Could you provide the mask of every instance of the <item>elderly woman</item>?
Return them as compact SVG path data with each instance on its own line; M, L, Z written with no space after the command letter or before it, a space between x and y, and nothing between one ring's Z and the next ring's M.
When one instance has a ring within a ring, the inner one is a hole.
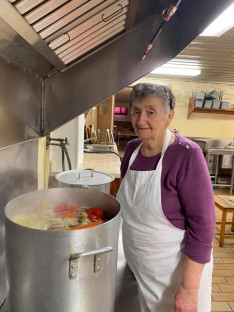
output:
M136 85L131 92L129 102L131 108L132 124L136 134L139 138L129 142L127 146L121 167L121 184L117 197L122 205L123 229L123 242L126 259L138 282L141 308L141 312L207 312L211 311L212 242L214 233L215 221L214 201L211 181L205 160L200 147L190 140L170 132L168 128L174 116L175 99L172 93L167 87L158 85L141 83Z

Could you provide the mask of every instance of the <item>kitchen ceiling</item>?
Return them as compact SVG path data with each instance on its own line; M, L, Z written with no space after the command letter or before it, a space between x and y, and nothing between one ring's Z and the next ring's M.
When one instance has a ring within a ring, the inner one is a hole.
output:
M183 50L169 63L174 64L180 66L187 66L192 69L193 68L198 68L201 70L201 74L197 76L192 77L172 76L159 75L156 77L160 77L169 78L175 80L183 80L207 82L228 83L234 83L234 27L219 37L198 36ZM151 76L152 74L147 75Z

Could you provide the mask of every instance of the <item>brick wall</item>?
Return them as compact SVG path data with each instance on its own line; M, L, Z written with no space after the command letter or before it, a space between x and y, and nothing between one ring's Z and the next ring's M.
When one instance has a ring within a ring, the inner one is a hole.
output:
M134 83L133 85L140 82L150 82L170 86L175 96L176 100L175 116L170 126L171 131L175 128L179 130L180 134L184 136L218 138L234 138L234 115L215 114L209 113L205 114L197 113L193 113L188 120L187 117L189 98L194 97L197 91L211 92L212 90L223 91L223 100L230 102L229 109L234 109L234 84L227 84L194 82L165 80L151 77L147 75Z

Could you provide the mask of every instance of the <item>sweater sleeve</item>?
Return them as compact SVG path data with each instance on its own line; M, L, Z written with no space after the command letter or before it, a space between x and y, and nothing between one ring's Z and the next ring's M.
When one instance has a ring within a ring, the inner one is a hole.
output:
M210 261L215 225L215 210L214 199L211 181L206 162L201 150L199 146L193 145L188 149L186 157L178 177L178 190L181 204L185 213L187 236L186 234L185 254L193 260L200 263L206 263Z

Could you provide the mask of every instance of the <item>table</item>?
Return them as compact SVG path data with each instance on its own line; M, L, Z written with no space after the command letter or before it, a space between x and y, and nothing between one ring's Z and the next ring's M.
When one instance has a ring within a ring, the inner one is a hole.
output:
M222 218L221 222L216 222L216 229L218 230L220 234L219 245L221 247L223 247L224 241L225 238L230 239L234 239L234 233L232 234L225 234L225 228L226 224L232 224L231 229L232 232L234 232L234 196L220 195L216 195L215 197L214 195L215 202L215 206L221 210L222 212ZM232 222L228 222L226 221L227 217L227 213L231 213L229 212L233 213L232 220ZM220 228L217 224L221 224Z

